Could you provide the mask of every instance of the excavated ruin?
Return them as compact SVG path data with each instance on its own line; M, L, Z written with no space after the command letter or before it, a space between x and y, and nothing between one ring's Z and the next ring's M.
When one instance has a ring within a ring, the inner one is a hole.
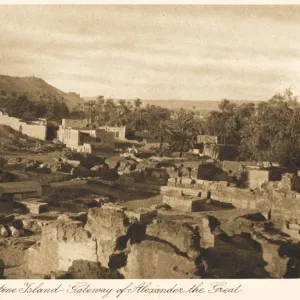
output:
M229 164L202 167L199 162L177 163L172 162L146 163L141 168L125 161L112 167L104 164L82 169L79 161L63 161L72 166L67 172L77 171L83 177L86 172L99 175L76 179L74 174L66 181L42 184L28 180L0 183L1 203L9 210L13 204L15 212L4 214L0 219L1 250L0 255L1 260L0 275L9 278L72 278L76 279L119 278L187 278L298 278L300 270L299 242L300 236L299 176L287 173L272 175L270 170L248 169L246 176L244 168L237 168L239 174L233 180L226 168L235 169Z

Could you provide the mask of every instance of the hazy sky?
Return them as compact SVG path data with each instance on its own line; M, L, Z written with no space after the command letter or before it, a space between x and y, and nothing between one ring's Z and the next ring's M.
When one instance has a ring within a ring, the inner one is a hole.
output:
M84 96L95 96L100 94L106 97L154 99L219 100L226 97L230 99L267 100L275 93L291 86L299 96L300 92L300 6L183 6L138 6L70 5L60 6L0 6L0 74L15 76L37 76L66 92L75 91Z

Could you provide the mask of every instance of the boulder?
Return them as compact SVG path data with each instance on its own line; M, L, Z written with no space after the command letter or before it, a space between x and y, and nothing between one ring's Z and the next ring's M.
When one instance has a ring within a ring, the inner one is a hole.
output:
M110 271L109 269L102 267L100 263L98 262L89 261L85 260L77 260L73 261L72 266L69 268L68 273L72 275L72 279L78 279L82 280L87 279L121 279L122 277L121 275L116 272Z
M84 228L91 233L92 238L97 241L97 253L99 261L103 267L108 267L110 261L110 257L115 251L117 247L118 240L126 237L128 229L130 225L127 217L125 214L126 207L119 206L119 205L106 204L99 208L91 208L89 209L87 222Z
M195 274L195 265L193 261L184 256L183 256L176 252L172 246L163 242L152 240L146 240L139 243L133 244L128 255L126 266L119 271L128 279L146 279L144 278L153 279L187 279L198 278Z
M222 223L221 222L220 228L229 236L238 235L244 233L249 233L249 235L252 231L253 226L253 222L252 221L245 218L234 218L236 219L231 219L226 222Z
M41 225L40 227L39 223L37 219L23 219L22 221L22 225L24 229L29 230L29 231L37 233L41 231Z
M147 226L146 233L149 236L154 237L173 245L179 251L184 253L188 253L192 249L199 250L199 233L190 226L182 222L175 221L169 220L160 220L162 221L154 222Z

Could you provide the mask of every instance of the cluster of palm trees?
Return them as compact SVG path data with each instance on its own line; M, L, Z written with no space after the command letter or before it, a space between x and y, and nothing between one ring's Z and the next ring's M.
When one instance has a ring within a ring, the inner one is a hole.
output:
M90 119L91 123L97 127L105 125L112 126L126 126L128 135L134 136L134 132L148 131L160 145L160 155L163 155L164 149L178 150L181 156L187 150L193 147L193 144L196 139L197 135L204 132L204 121L198 118L195 112L189 111L182 108L174 114L172 110L155 105L144 105L140 99L135 99L134 101L126 100L120 100L106 99L102 96L98 96L96 100L87 102L74 110L77 112L81 112L82 116Z

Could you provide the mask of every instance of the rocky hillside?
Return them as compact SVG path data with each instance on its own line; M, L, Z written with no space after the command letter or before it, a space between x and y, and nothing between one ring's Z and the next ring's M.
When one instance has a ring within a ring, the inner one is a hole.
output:
M63 102L67 105L69 109L73 108L84 101L80 96L74 93L66 93L50 85L41 78L33 77L13 77L4 75L0 75L0 97L6 97L13 96L26 95L29 100L35 101L56 99L57 100Z

